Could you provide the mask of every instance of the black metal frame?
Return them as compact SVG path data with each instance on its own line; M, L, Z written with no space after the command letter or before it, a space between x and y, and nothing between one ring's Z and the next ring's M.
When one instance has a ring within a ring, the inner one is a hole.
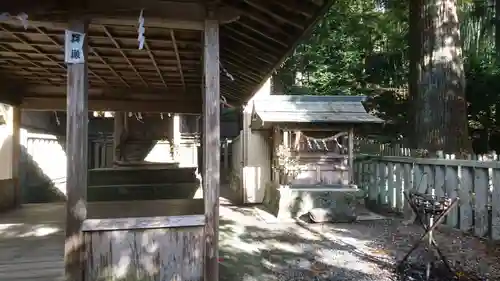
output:
M418 248L425 238L429 236L443 221L446 216L450 213L452 209L456 207L459 200L459 198L453 199L451 203L437 218L434 223L430 224L425 222L423 218L421 213L410 198L406 191L404 194L405 198L409 205L412 209L416 216L416 219L420 225L421 225L425 232L420 238L413 246L411 249L405 256L397 265L397 269L400 270L406 261L412 253L414 251ZM450 265L445 257L439 248L437 243L433 237L431 237L431 244L436 250L440 258L443 262L445 266L450 272L450 273L454 273Z

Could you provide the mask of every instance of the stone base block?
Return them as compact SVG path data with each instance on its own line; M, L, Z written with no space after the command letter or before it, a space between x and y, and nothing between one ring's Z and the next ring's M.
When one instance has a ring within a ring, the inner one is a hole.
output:
M349 221L352 217L356 218L356 208L363 197L363 192L354 186L343 187L339 186L320 185L310 186L281 186L271 183L266 186L266 192L264 200L264 204L271 213L280 219L298 218L304 215L316 214L319 210L323 210L328 214L328 218L333 221Z

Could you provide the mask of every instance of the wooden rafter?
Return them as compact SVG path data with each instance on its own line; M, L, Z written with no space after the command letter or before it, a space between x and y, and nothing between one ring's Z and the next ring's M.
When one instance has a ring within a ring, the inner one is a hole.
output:
M245 56L241 54L230 49L225 49L224 52L224 56L227 56L240 60L250 67L251 69L258 70L259 74L260 73L262 65L257 62L250 57L249 56Z
M238 0L223 0L223 2L231 6L239 11L243 16L248 18L255 22L265 26L269 29L286 35L287 33L278 23L274 18L268 15L257 10L249 11L249 6L243 2Z
M48 55L42 50L34 46L33 46L27 41L23 38L17 35L12 33L2 25L0 23L0 29L8 33L15 38L20 42L24 44L32 49L38 54L43 56L50 61L54 63L64 70L66 70L66 69L65 65L54 59Z
M244 38L253 42L253 43L265 48L268 51L276 54L277 53L279 52L277 47L271 46L271 45L256 38L242 31L238 30L233 27L227 25L223 27L225 28L223 29L231 31L232 34L230 36L238 35L240 37ZM255 47L256 46L249 43L250 44Z
M7 67L16 67L19 69L18 70L27 75L32 75L44 80L47 80L48 83L53 84L53 76L48 77L46 76L53 73L47 72L46 73L46 69L40 69L40 72L38 73L32 73L34 72L24 67L20 67L8 60L3 62L5 64L9 66Z
M127 56L121 48L120 44L115 40L112 34L111 34L106 26L102 26L102 28L108 37L118 50L123 57L127 62L143 83L146 86L148 86L148 84Z
M248 68L252 72L248 72L254 76L255 78L260 79L261 75L261 68L258 67L249 62L244 59L242 59L229 53L221 53L221 56L227 60L230 64L234 64L240 67Z
M18 54L14 52L9 48L5 46L1 46L0 44L0 48L3 49L4 49L10 52L16 56L29 63L39 69L43 70L44 72L51 73L51 72L44 67L44 66L33 61L29 58L21 54ZM47 81L50 83L52 83L52 79L48 78Z
M285 17L275 12L271 9L267 7L266 6L262 1L252 0L244 0L247 4L258 10L271 16L280 21L288 24L302 30L304 29L304 24L300 22L297 20L290 19L290 16Z
M323 3L314 3L315 1L290 0L289 0L272 0L272 2L278 5L291 12L301 14L309 18L313 16L315 8L316 9L318 5L319 6L323 5Z
M265 38L281 45L285 47L288 46L288 45L285 40L276 39L274 36L271 36L262 31L247 24L241 21L236 22L241 26Z
M179 53L178 50L176 41L175 34L173 30L170 30L170 35L175 53L177 61L177 64L182 83L184 88L186 87L183 73L182 66Z
M149 47L149 45L147 42L147 40L145 40L144 45L152 62L157 72L165 87L166 88L168 88L167 84L159 67L154 56L154 55Z
M107 89L123 88L136 89L141 93L145 89L159 90L158 96L177 88L185 92L202 87L201 61L203 42L200 37L200 28L204 26L205 9L200 1L144 0L139 7L130 0L87 0L86 18L91 18L88 29L89 56L87 62L92 87ZM324 13L333 0L216 0L218 5L226 7L240 16L238 20L228 21L220 25L220 53L221 65L233 76L233 80L221 73L221 95L240 104L250 96L283 60L285 53L289 54L302 34L309 32L318 15ZM64 31L68 26L68 10L74 3L54 9L51 5L61 5L61 0L49 0L40 2L35 0L18 0L7 3L3 10L17 14L8 7L16 8L23 2L28 9L20 9L30 15L30 27L26 30L18 20L11 19L1 23L8 31L0 29L0 73L6 77L20 78L28 85L51 85L60 87L64 84L65 72L61 66L64 62L63 46ZM145 12L147 35L146 49L141 51L137 47L137 15L143 7ZM185 29L190 24L194 24L195 30ZM181 15L187 22L175 21ZM168 6L174 9L154 9ZM202 17L201 26L196 17ZM21 37L25 42L16 39ZM175 16L170 18L164 15Z
M58 41L54 39L49 35L44 32L41 28L37 27L34 28L40 33L44 35L55 45L62 50L64 50L64 48ZM89 68L88 70L92 75L100 80L105 84L107 84L107 82L100 76L95 73ZM34 46L33 44L30 45Z
M122 76L118 74L116 70L109 64L106 61L96 50L90 47L89 46L90 52L91 52L106 66L107 66L110 71L124 84L128 87L131 87L123 78Z
M271 64L275 57L271 54L263 52L257 53L258 49L251 45L247 44L247 43L236 38L230 37L226 35L221 38L221 42L222 40L226 46L239 46L239 50L235 50L232 48L225 49L229 52L233 52L238 53L242 56L246 55L251 58L257 60L266 65Z

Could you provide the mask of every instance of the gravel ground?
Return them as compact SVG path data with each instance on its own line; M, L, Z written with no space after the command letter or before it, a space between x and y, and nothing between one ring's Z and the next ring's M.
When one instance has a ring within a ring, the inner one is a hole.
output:
M400 220L396 219L359 222L348 224L268 223L255 215L255 208L248 208L221 206L220 237L220 281L257 281L328 280L379 281L400 280L393 272L396 261L400 260L423 232L418 225L403 226ZM460 272L463 280L470 280L473 275L479 275L483 278L474 280L500 280L500 262L495 247L484 243L478 239L454 233L436 233L436 240L452 265ZM409 260L413 264L423 260L417 254ZM420 280L415 278L410 280Z

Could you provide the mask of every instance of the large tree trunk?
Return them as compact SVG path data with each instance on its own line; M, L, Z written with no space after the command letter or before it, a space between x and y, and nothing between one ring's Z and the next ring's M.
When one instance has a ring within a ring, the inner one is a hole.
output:
M447 153L454 153L460 156L471 150L467 129L467 104L465 98L465 82L456 0L417 0L412 3L411 8L410 26L412 51L417 52L410 55L411 62L410 66L411 70L410 93L412 102L414 121L414 139L416 148L424 149L431 153L441 150ZM414 45L419 44L420 49Z
M495 40L496 58L496 62L497 66L500 66L500 0L495 0ZM495 122L494 126L496 130L493 133L489 142L489 146L494 146L498 146L495 144L499 143L500 137L500 132L498 132L498 128L500 128L500 97L497 97L495 105ZM492 149L496 149L495 147Z

